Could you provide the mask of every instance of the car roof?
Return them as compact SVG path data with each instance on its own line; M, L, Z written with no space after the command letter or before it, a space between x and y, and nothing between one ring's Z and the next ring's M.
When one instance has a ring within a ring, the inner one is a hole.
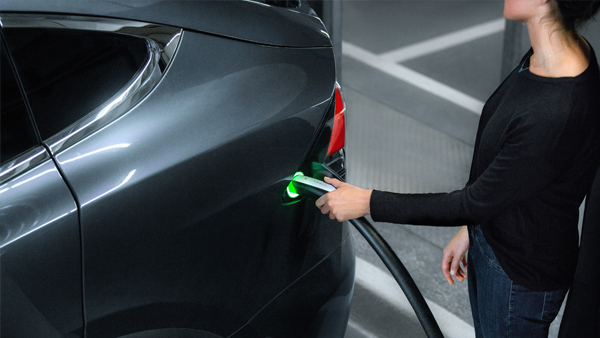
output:
M199 0L192 1L158 0L94 0L90 1L74 0L1 0L0 5L0 12L40 13L70 15L84 15L117 18L162 24L258 43L276 46L297 47L312 47L331 46L331 42L320 19L315 16L288 9L248 0L219 0L215 1ZM302 6L308 6L305 1Z

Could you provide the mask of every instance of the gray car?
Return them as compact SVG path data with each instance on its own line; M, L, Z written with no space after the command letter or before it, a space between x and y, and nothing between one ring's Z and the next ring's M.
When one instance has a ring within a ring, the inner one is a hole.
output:
M298 196L287 186L294 174L345 177L344 105L336 77L332 45L324 27L305 2L285 1L260 2L252 1L0 1L1 46L0 258L1 307L0 336L4 338L57 337L344 337L354 282L354 250L348 224L340 224L320 214L313 201Z

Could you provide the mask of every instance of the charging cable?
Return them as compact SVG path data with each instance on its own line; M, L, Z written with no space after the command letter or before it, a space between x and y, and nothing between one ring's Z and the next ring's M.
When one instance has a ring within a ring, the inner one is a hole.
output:
M430 309L416 284L403 264L395 253L383 237L378 232L366 218L362 217L355 219L351 219L350 222L368 242L386 266L397 282L406 296L425 332L428 338L443 338L443 335ZM314 178L301 175L297 175L292 179L291 183L296 190L298 194L302 196L317 198L337 188L323 181Z

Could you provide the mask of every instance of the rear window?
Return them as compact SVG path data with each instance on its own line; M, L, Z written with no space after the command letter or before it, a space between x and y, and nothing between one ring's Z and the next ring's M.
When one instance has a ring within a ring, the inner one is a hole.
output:
M129 83L149 57L148 44L146 40L137 37L107 32L84 31L64 29L34 28L5 28L4 33L8 47L13 57L19 76L24 88L42 139L46 139L64 129L107 101Z

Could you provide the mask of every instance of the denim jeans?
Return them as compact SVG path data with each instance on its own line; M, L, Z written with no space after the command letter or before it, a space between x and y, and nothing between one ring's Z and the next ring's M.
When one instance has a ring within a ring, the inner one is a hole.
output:
M548 337L549 326L556 316L567 292L568 288L555 291L532 291L522 286L515 284L506 274L500 266L491 248L485 240L480 226L469 226L469 236L470 244L468 258L468 279L469 294L475 330L477 338L535 338Z

